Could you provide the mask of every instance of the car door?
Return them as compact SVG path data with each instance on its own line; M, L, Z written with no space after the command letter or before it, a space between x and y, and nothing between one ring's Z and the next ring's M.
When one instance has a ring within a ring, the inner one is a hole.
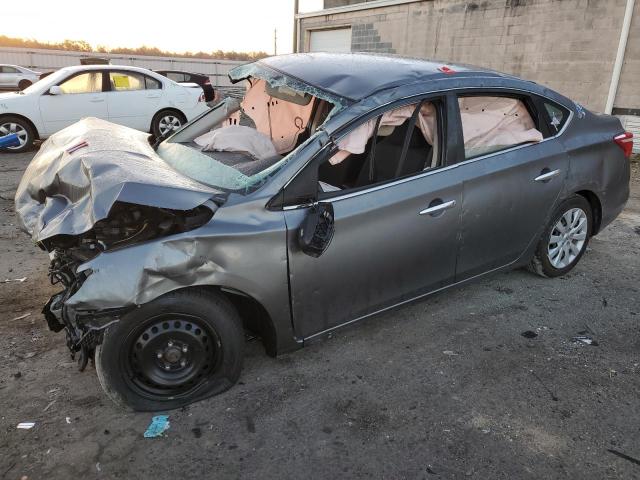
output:
M460 96L461 115L460 142L465 144L464 156L457 168L463 184L463 200L461 212L461 238L455 280L462 280L516 262L532 243L537 241L558 199L568 172L568 157L560 142L547 133L545 126L539 124L540 115L532 98L520 95L474 92L472 97ZM511 104L511 108L497 108L490 114L493 104ZM476 105L469 108L465 101L471 101Z
M109 118L110 121L143 131L149 131L152 119L158 110L162 95L162 84L157 80L147 75L138 72L128 71L110 70L108 74L109 78L109 90L107 94Z
M291 206L284 208L288 232L288 254L292 310L296 335L306 338L450 284L454 278L459 221L459 206L462 199L462 186L454 172L446 168L435 168L378 183L367 187L335 191L321 194L321 203L332 206L334 221L334 235L328 247L317 259L301 251L297 243L301 226L312 207ZM380 165L378 158L381 148L379 143L375 154L376 164ZM438 153L442 158L440 167L446 164L446 154ZM398 160L384 157L384 161ZM289 188L296 189L294 182Z
M101 71L95 70L76 72L57 84L60 88L60 94L53 95L48 91L42 94L39 99L39 106L45 132L48 136L72 124L85 117L93 117L107 119L107 107L103 85L103 75Z

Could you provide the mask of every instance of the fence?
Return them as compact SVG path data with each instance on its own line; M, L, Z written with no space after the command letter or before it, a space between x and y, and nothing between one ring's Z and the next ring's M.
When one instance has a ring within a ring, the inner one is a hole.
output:
M19 65L39 71L45 72L59 69L67 66L80 65L80 59L89 57L108 58L113 65L125 65L136 66L154 70L179 70L205 74L210 77L211 83L215 86L226 87L231 85L228 78L228 71L237 65L247 63L243 61L204 59L200 59L185 57L166 57L135 55L79 52L43 49L35 49L0 47L0 63Z

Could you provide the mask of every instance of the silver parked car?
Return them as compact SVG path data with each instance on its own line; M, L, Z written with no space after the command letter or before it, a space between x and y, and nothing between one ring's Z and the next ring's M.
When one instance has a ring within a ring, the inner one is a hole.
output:
M40 78L41 72L34 71L27 68L15 65L4 64L0 64L0 89L7 90L23 90L39 80Z
M245 329L260 336L269 355L291 351L340 327L492 272L526 266L544 277L557 277L573 269L583 255L589 241L621 212L629 195L631 137L614 117L595 114L541 85L489 70L398 57L357 54L301 54L273 57L236 68L229 74L233 82L245 81L248 89L242 102L228 98L168 138L157 138L97 119L84 120L47 139L25 173L16 195L16 208L25 229L51 257L50 277L63 288L45 306L44 313L51 330L66 330L68 345L83 367L93 356L101 385L113 400L136 410L170 409L222 392L238 381L242 364Z

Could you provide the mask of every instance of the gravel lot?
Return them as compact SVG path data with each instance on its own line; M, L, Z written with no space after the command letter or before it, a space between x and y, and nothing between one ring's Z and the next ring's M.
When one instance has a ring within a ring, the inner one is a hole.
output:
M416 478L537 479L544 478L621 479L640 478L640 464L610 452L620 452L640 460L640 267L640 164L633 163L632 196L623 215L590 243L590 249L576 269L564 278L549 281L521 271L495 275L463 288L454 289L366 321L297 352L274 359L265 356L259 342L250 342L241 383L222 395L170 413L171 427L163 438L142 438L152 414L122 413L103 395L92 367L80 374L68 354L63 335L48 332L39 311L54 289L46 276L48 258L14 225L13 192L32 154L0 155L0 280L26 278L23 282L0 283L0 479L141 478ZM574 343L571 338L586 330L598 346ZM18 422L36 422L31 430L16 430ZM538 333L533 339L521 336L525 330Z

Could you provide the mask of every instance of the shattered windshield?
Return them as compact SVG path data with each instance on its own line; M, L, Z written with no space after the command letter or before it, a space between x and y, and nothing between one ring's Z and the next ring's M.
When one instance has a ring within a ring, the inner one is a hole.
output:
M279 74L274 74L258 69L252 65L237 68L236 74L246 74L246 90L241 100L228 96L210 111L158 146L157 154L178 172L203 183L227 191L247 193L258 188L292 158L294 152L302 147L328 118L343 106L338 99L298 80L294 80Z

